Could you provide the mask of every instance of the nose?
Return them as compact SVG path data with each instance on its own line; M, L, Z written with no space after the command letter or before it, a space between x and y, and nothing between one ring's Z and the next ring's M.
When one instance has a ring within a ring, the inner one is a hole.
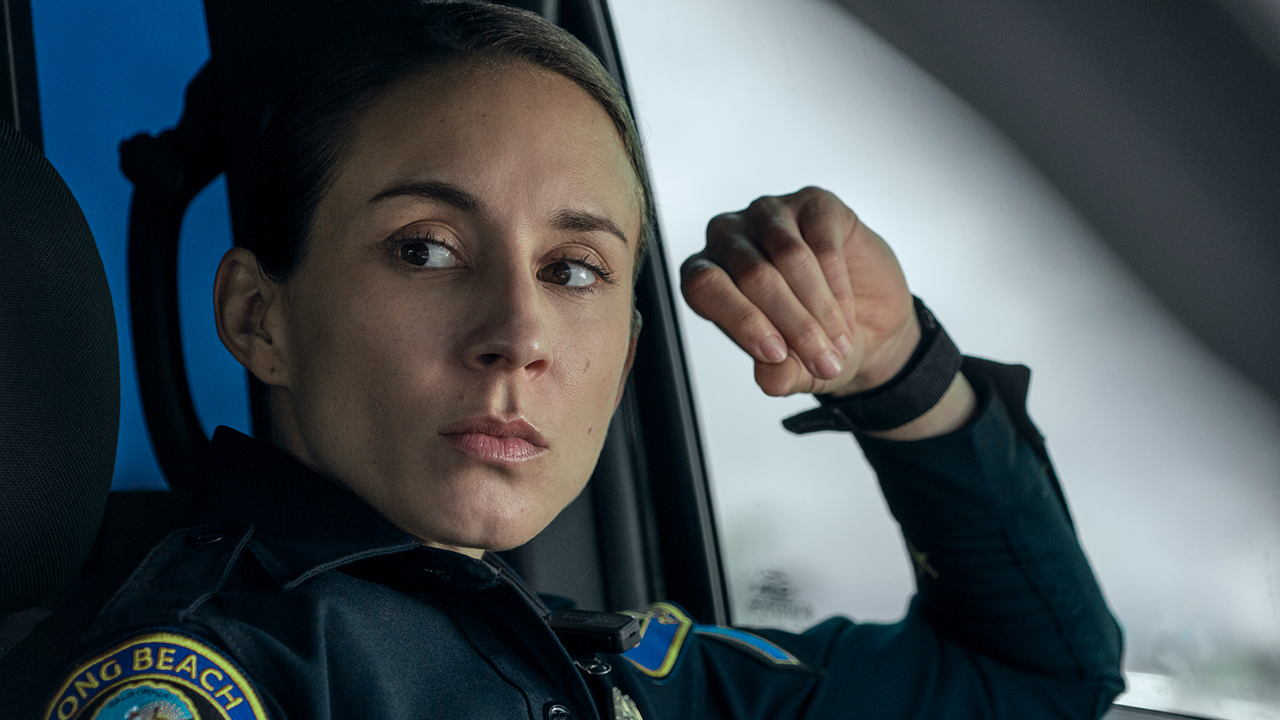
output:
M465 350L467 365L475 370L487 372L498 371L521 372L534 378L546 372L552 362L548 312L536 278L517 271L496 273L479 287L474 308L475 323Z

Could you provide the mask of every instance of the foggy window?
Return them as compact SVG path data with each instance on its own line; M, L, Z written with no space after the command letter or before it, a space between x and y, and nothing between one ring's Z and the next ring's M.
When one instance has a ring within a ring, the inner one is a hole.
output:
M926 300L964 352L1031 366L1030 412L1046 436L1085 547L1126 636L1127 704L1228 718L1280 718L1280 482L1280 413L1275 404L1212 354L1144 289L1051 185L992 125L840 7L820 0L778 3L761 0L612 0L611 7L652 172L664 241L673 267L702 246L706 221L715 213L741 208L759 194L789 192L811 183L833 190L894 247L914 292ZM901 618L914 584L902 541L855 442L848 435L789 436L779 425L780 418L815 405L810 397L768 399L754 386L750 360L712 326L682 306L682 320L736 623L803 628L833 613L870 621Z

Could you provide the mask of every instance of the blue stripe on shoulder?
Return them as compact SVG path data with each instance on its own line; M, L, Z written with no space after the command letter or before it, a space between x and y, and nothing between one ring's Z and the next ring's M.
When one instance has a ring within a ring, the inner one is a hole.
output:
M701 636L717 639L749 652L762 659L774 665L795 667L804 665L801 661L791 653L774 643L752 633L734 628L706 625L697 625L694 632Z

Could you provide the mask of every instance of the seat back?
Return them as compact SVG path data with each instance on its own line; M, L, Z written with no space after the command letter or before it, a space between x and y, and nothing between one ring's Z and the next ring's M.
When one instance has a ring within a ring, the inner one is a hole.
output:
M120 374L115 320L105 272L87 222L66 184L37 148L10 125L0 121L0 613L11 613L42 603L76 577L97 533L111 484L119 422Z

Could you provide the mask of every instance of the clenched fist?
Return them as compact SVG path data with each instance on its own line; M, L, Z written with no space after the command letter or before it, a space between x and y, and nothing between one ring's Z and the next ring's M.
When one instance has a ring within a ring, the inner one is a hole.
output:
M681 269L682 292L693 310L716 325L755 360L755 380L766 394L780 396L803 392L845 395L866 390L890 380L909 360L922 334L903 272L889 246L832 193L811 186L788 195L760 197L743 210L719 215L708 224L706 248L687 259ZM960 375L939 405L920 419L946 420L941 425L927 422L931 434L961 425L973 408L972 390Z

